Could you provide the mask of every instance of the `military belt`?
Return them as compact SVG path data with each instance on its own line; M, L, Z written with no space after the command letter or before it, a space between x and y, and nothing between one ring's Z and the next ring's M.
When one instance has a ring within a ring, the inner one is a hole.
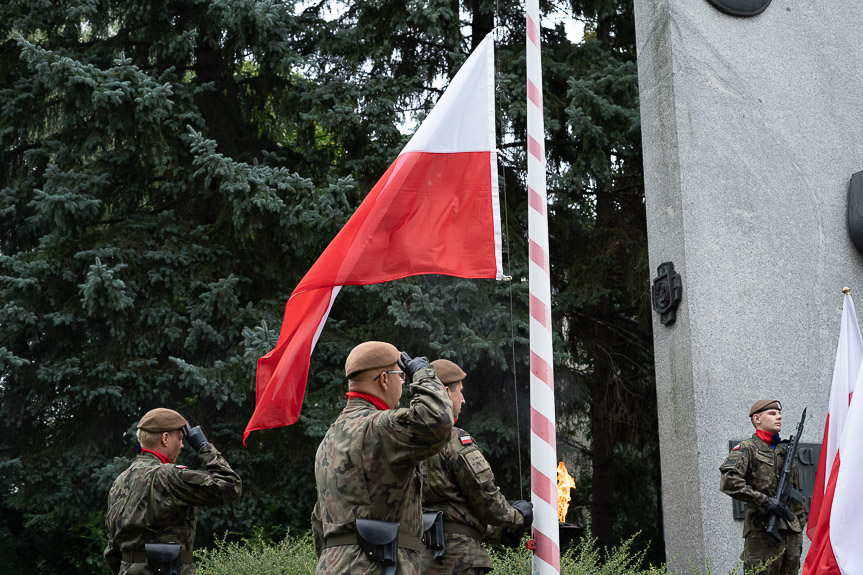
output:
M399 531L398 538L398 547L420 552L422 551L423 547L420 539L414 535L405 532ZM324 548L347 545L357 545L357 536L355 532L327 537L325 540Z
M482 540L483 536L479 531L467 525L462 523L444 520L444 532L450 534L461 534L472 538L478 541Z
M146 552L142 551L122 551L122 561L129 563L148 563ZM190 551L180 550L180 563L189 564L193 563L193 553Z

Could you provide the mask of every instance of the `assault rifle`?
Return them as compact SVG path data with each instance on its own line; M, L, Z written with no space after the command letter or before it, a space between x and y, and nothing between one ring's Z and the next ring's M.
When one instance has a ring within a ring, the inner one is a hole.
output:
M794 517L790 510L789 505L790 500L792 497L802 502L802 495L791 484L791 479L792 467L798 450L799 442L803 432L806 413L805 407L797 427L796 433L789 438L789 445L786 454L783 466L779 479L775 496L779 501L783 508L782 515L788 522L793 521ZM778 514L772 513L769 518L766 531L775 539L780 543L783 539L776 526Z

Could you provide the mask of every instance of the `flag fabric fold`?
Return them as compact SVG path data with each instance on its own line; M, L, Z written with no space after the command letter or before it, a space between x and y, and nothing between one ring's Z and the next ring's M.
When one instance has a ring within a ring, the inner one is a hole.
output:
M840 435L849 409L849 399L855 386L863 356L863 341L857 320L853 300L851 294L845 294L844 299L839 338L828 407L828 412L810 511L807 527L807 535L811 540L821 519L822 502L838 451ZM829 518L829 506L827 510Z
M438 274L469 278L502 278L501 236L494 123L494 88L493 41L491 33L474 50L415 134L295 289L287 303L278 342L273 350L258 360L256 379L256 407L244 433L244 443L251 431L289 425L297 421L304 396L311 355L341 286L374 284L422 274Z
M846 421L841 436L839 450L842 461L838 467L829 525L830 540L833 552L839 571L842 575L858 575L863 572L863 497L861 497L861 483L863 483L863 394L854 394L851 399Z
M846 575L851 572L840 570L836 552L836 539L844 542L847 532L845 526L850 520L843 512L837 524L836 510L848 504L844 499L837 499L837 495L848 496L847 480L842 477L854 472L854 465L863 465L863 461L855 454L850 454L845 449L858 450L862 447L859 441L856 445L846 432L853 416L850 405L854 390L863 374L860 369L863 358L863 343L851 294L845 294L839 339L834 369L826 423L807 529L807 536L812 540L802 571L803 575ZM853 455L851 466L845 459ZM843 491L837 492L838 485L843 485ZM859 414L863 418L863 405Z

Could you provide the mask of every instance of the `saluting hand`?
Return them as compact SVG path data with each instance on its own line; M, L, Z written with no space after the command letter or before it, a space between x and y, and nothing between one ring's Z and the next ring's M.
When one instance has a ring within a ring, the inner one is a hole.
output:
M421 369L431 367L428 358L424 357L411 358L406 352L402 352L398 361L399 366L405 373L408 381L413 381L413 375Z
M187 423L182 429L183 434L186 440L189 444L196 452L200 452L208 443L208 441L200 426L193 428Z

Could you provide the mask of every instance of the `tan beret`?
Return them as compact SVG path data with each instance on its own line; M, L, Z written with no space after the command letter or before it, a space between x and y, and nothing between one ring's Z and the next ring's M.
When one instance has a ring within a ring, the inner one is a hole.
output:
M179 413L173 410L165 408L157 408L147 412L138 423L137 428L142 429L146 431L159 433L162 432L178 430L188 423Z
M361 372L371 369L389 366L397 363L400 353L396 347L389 343L377 341L368 341L354 347L347 357L345 365L345 374L348 379Z
M777 400L767 399L763 399L755 402L752 406L749 413L749 418L756 414L765 411L769 409L776 409L781 411L782 409L781 403Z
M430 363L435 369L440 380L444 385L449 385L461 381L463 381L467 374L456 364L446 359L439 359Z

